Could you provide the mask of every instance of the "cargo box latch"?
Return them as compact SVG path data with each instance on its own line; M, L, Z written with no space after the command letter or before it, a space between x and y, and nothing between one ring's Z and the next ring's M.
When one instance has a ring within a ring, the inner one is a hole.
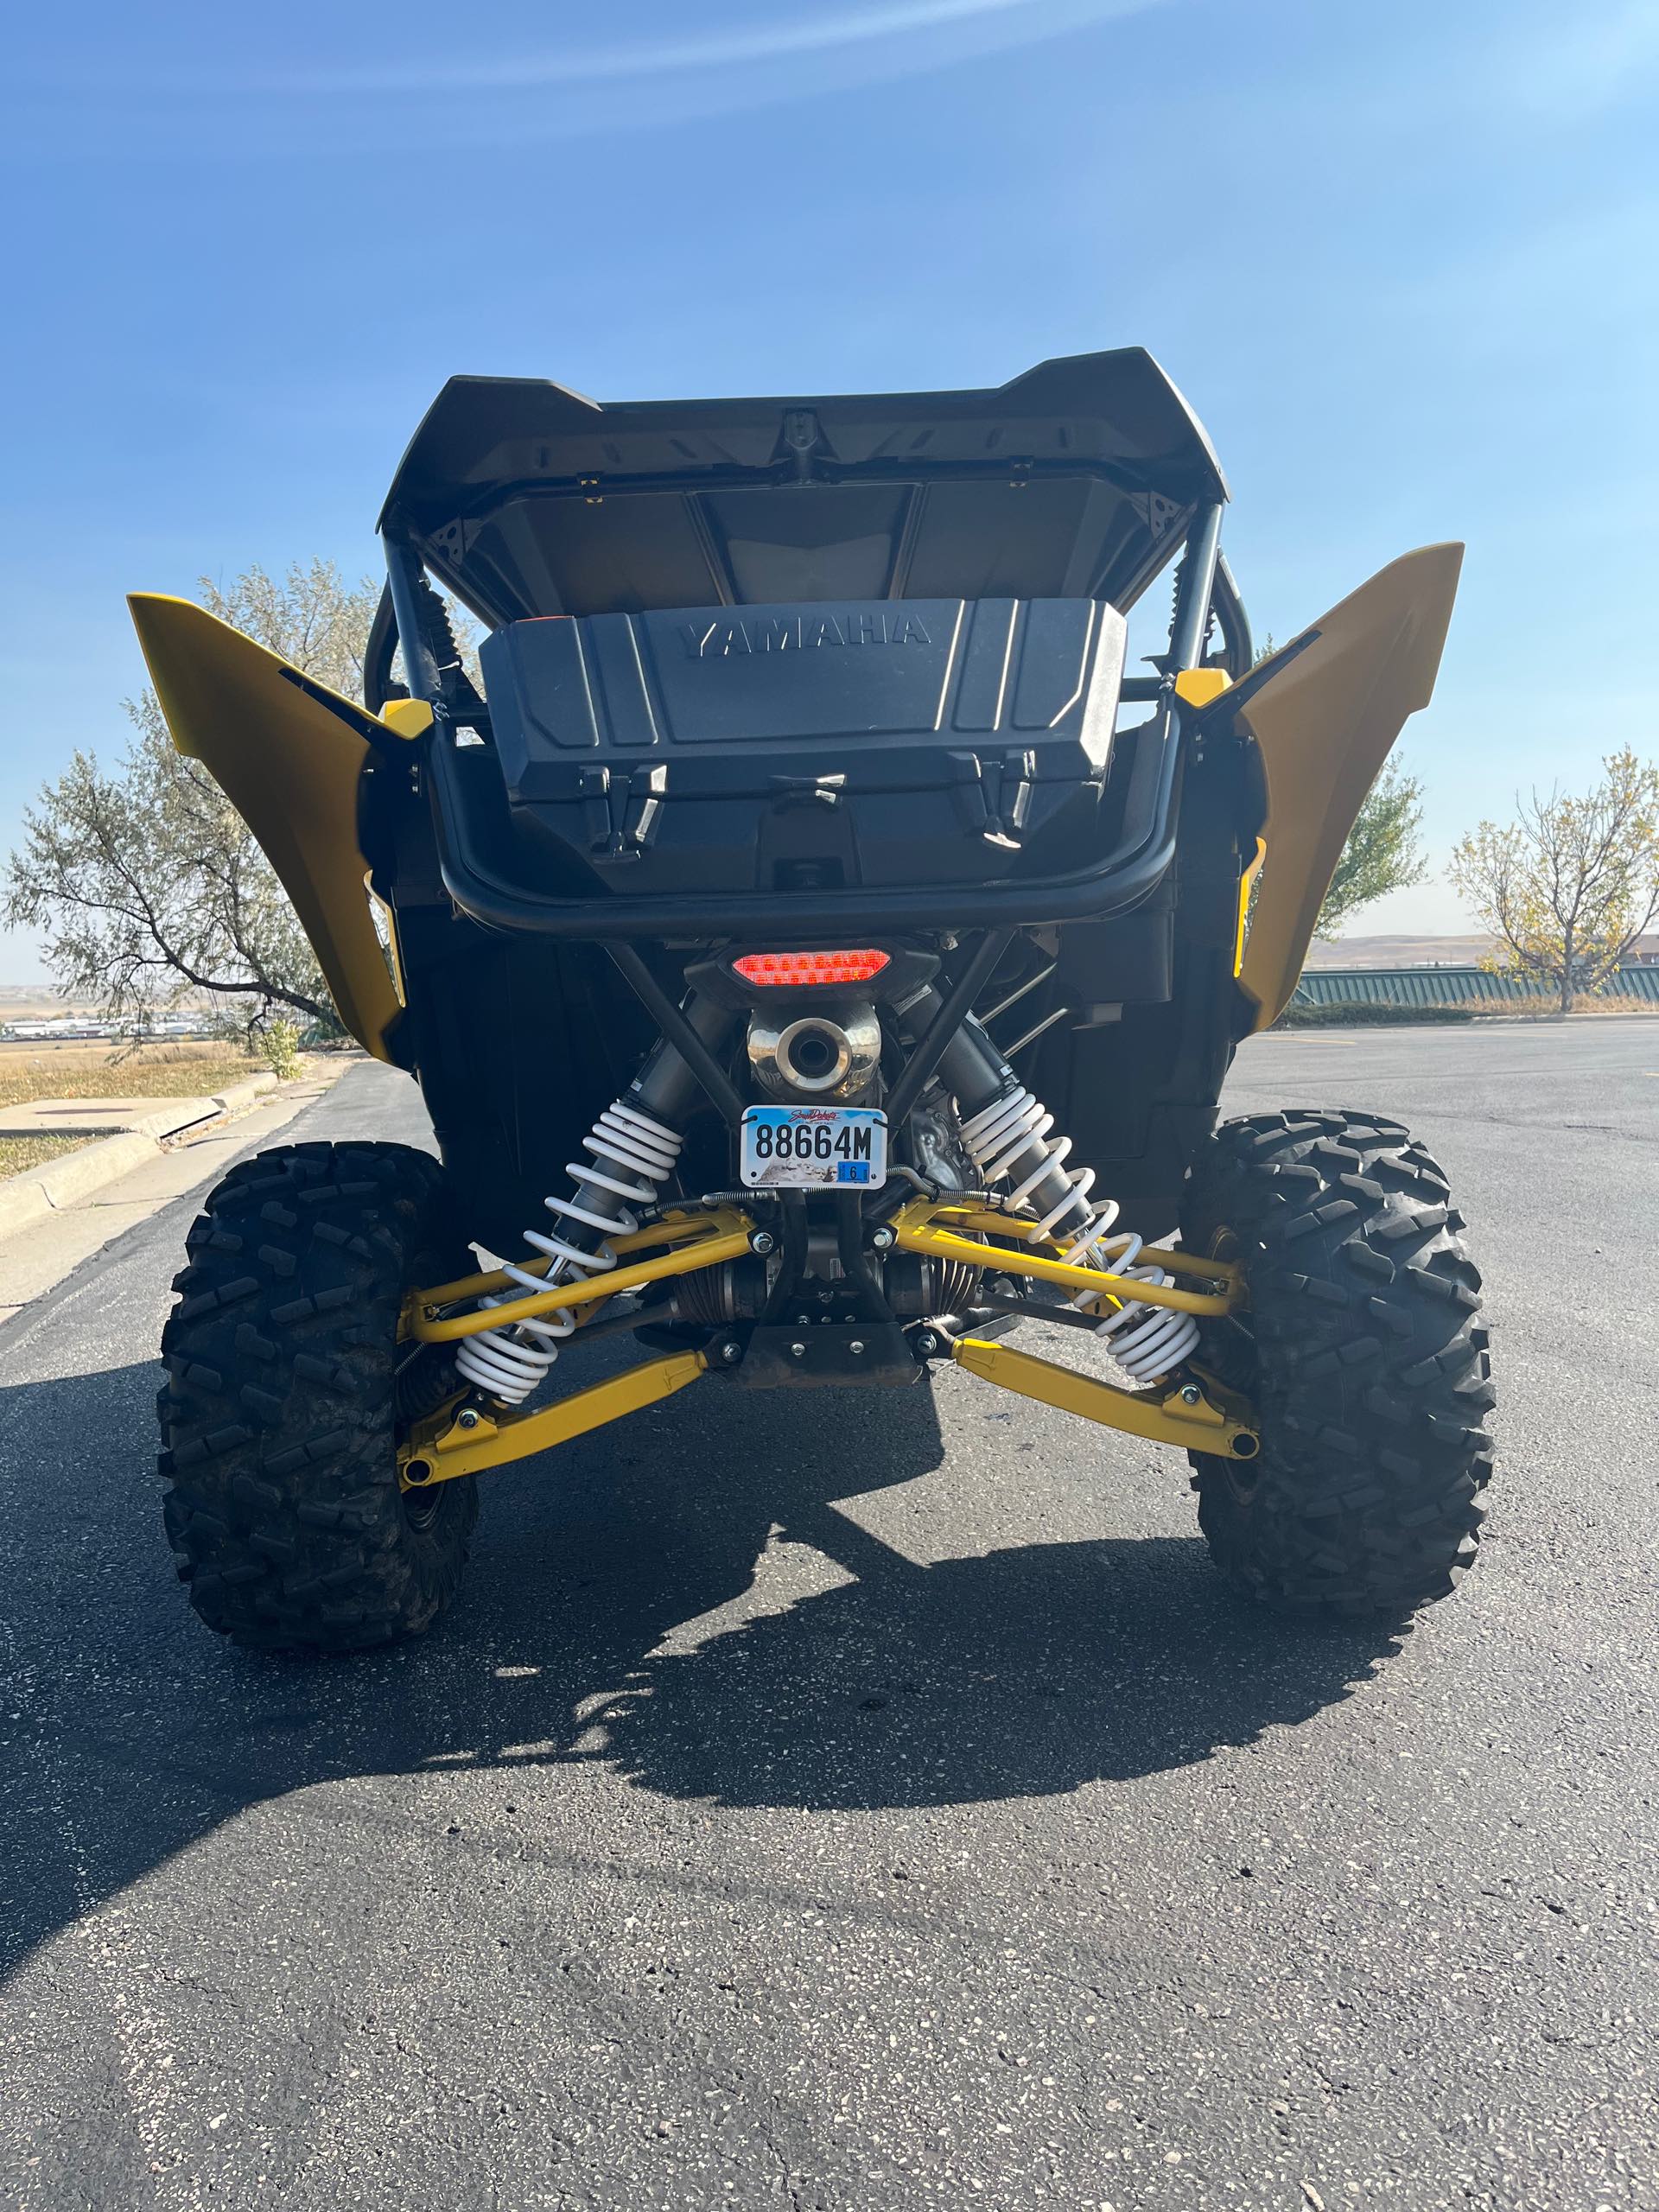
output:
M577 785L582 805L583 827L589 851L603 863L636 861L656 836L667 795L668 764L659 763L619 772L605 766L585 766L578 771Z

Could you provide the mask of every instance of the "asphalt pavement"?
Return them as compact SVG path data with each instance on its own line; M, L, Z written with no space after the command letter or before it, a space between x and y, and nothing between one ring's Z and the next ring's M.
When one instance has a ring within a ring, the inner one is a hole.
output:
M1652 2209L1659 2201L1656 2031L1656 1469L1659 1467L1659 1021L1274 1035L1245 1047L1228 1105L1351 1104L1401 1115L1449 1167L1489 1281L1503 1451L1484 1561L1404 1638L1281 1623L1236 1606L1207 1563L1180 1461L948 1374L931 1394L760 1396L708 1384L536 1464L485 1476L480 1542L457 1609L425 1643L322 1666L235 1654L196 1624L172 1577L152 1467L155 1350L192 1201L131 1230L0 1331L0 1491L7 1534L0 1649L0 2203L23 2212L281 2205L288 2212L747 2206L855 2212L943 2204L1134 2212ZM422 1137L414 1087L365 1065L283 1135Z

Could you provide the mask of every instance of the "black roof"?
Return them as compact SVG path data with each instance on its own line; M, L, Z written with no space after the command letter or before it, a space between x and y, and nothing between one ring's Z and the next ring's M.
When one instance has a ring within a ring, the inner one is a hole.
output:
M488 622L538 614L632 612L651 607L852 597L1103 596L1125 607L1172 556L1198 505L1227 497L1224 480L1203 428L1149 353L1128 348L1050 360L997 389L950 392L598 404L548 380L466 377L450 378L420 426L397 473L380 520L408 529L430 569Z

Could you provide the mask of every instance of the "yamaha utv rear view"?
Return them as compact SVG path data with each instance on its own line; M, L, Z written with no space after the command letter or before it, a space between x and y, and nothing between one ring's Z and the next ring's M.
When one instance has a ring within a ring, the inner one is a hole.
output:
M1441 1171L1397 1122L1358 1109L1289 1109L1216 1125L1219 1090L1237 1042L1283 1009L1346 834L1404 719L1431 696L1461 549L1406 555L1260 664L1219 540L1226 486L1204 432L1152 358L1134 349L1048 362L997 391L598 405L549 382L456 378L418 429L380 517L389 574L359 707L182 601L136 596L136 624L172 733L238 806L292 896L347 1026L367 1051L419 1080L442 1158L375 1141L285 1146L234 1168L194 1226L165 1338L162 1469L177 1567L204 1621L246 1645L343 1649L426 1629L454 1592L477 1512L476 1478L681 1391L924 1388L933 1363L1187 1454L1213 1555L1240 1591L1281 1605L1402 1616L1446 1591L1473 1554L1493 1404L1474 1273ZM1155 658L1126 665L1128 612L1173 570L1173 619ZM1077 1357L1056 1363L1008 1340L1027 1315L1061 1327ZM487 626L476 684L454 642L445 593Z

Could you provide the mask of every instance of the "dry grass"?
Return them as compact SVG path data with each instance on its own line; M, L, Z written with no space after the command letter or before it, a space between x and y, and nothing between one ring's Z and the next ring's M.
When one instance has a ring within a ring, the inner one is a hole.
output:
M1659 1001L1633 994L1610 995L1580 997L1573 1013L1591 1014L1659 1014Z
M38 1167L50 1160L79 1149L92 1138L57 1135L10 1137L0 1137L0 1179Z
M1577 997L1571 1019L1590 1016L1636 1014L1659 1015L1659 1001L1630 994L1585 994ZM1481 1011L1500 1011L1511 1017L1541 1021L1561 1020L1558 1001L1542 1000L1535 1001L1516 1001L1498 1007L1482 1003Z
M0 1105L13 1105L43 1098L86 1098L211 1095L264 1071L263 1063L219 1044L177 1044L148 1046L122 1054L102 1044L48 1046L29 1042L0 1046Z

